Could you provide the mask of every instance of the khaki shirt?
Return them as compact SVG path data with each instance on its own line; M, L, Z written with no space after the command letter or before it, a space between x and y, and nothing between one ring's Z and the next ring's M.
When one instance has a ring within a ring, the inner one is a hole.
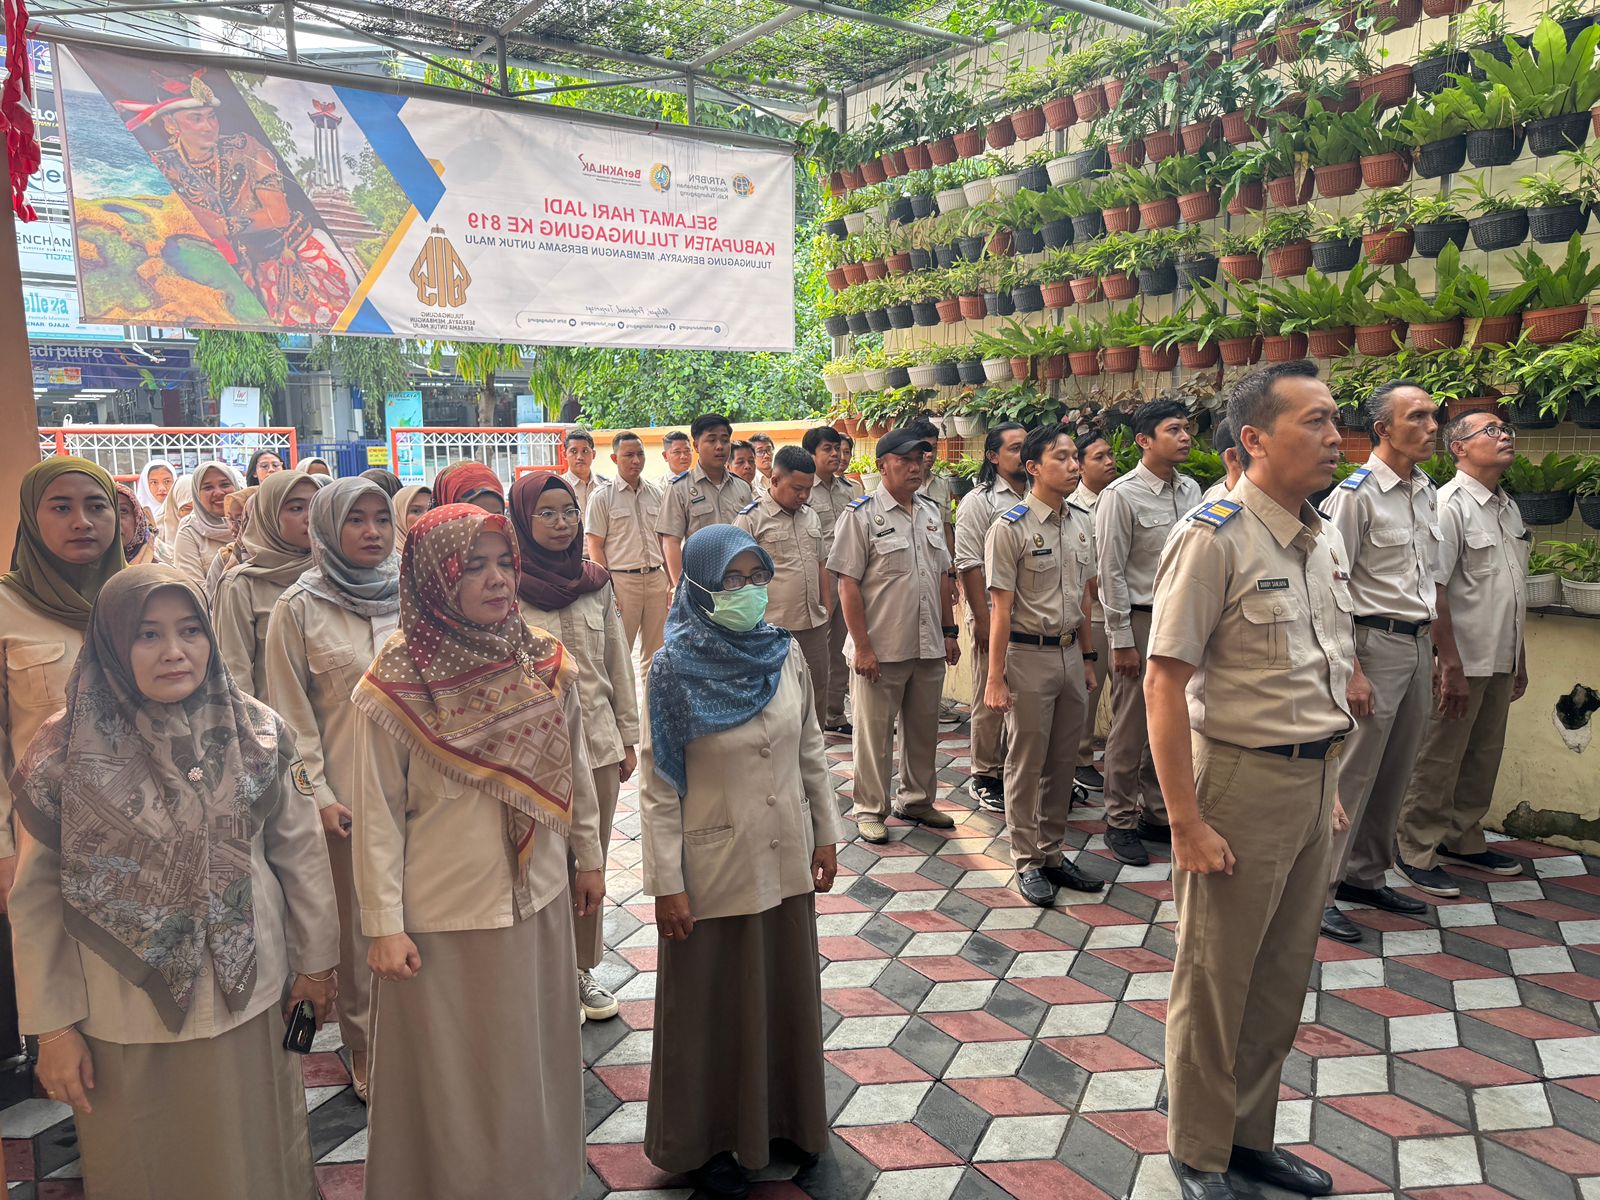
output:
M560 478L572 488L576 496L580 516L586 513L593 495L601 486L609 481L608 477L592 470L590 479L586 482L579 479L573 471L567 471Z
M265 702L268 695L266 642L270 618L279 599L286 590L267 580L234 570L225 574L218 585L212 613L217 636L219 653L241 691ZM306 566L309 570L312 562L308 556Z
M364 713L357 714L353 753L359 762L353 829L354 881L364 935L371 938L390 934L508 928L567 893L567 857L569 842L579 871L602 870L605 861L599 838L598 802L582 733L580 690L568 687L561 698L571 745L573 790L572 821L567 839L543 825L536 825L525 891L519 890L515 850L507 836L506 805L469 785L443 775L428 757L415 755Z
M1204 490L1201 497L1201 503L1204 504L1227 497L1230 490L1226 475Z
M989 588L1013 593L1011 630L1041 636L1067 636L1082 623L1084 590L1096 571L1092 514L1068 502L1055 511L1032 493L1000 517L989 530L986 541L985 570Z
M818 476L808 502L817 515L823 539L823 556L825 560L832 550L838 520L851 501L864 494L860 483L836 474L830 483L825 483Z
M662 487L641 478L636 487L630 487L621 480L607 480L595 489L585 510L585 533L604 539L604 551L608 569L635 571L664 566L664 557L656 530L662 506Z
M685 539L694 532L713 524L732 524L742 508L754 498L749 484L728 472L720 485L712 483L699 465L676 477L668 484L656 528L658 533Z
M984 568L986 536L999 516L1023 500L1026 492L1018 493L1004 477L997 476L992 489L976 487L960 499L955 520L955 542L954 565L958 572Z
M354 688L398 623L398 615L369 619L301 589L298 583L282 593L268 620L265 648L266 690L262 698L288 722L295 734L296 746L319 810L337 802L353 809L358 765L353 752L357 712L350 700Z
M877 490L849 507L839 522L827 567L836 574L859 581L873 650L882 663L945 657L941 604L942 577L952 564L934 504L919 495L912 499L912 510L904 509L881 484ZM853 654L853 639L847 637L845 654Z
M953 526L955 521L952 502L953 494L948 476L930 473L917 494L925 497L939 506L943 525Z
M692 740L685 749L687 792L682 798L656 771L647 733L639 767L643 888L649 896L686 893L695 919L757 914L813 889L810 866L815 846L836 844L842 829L808 670L798 645L792 642L773 698L761 712L742 725Z
M1114 649L1135 647L1131 625L1132 605L1152 605L1157 566L1168 536L1176 522L1199 503L1201 490L1192 478L1175 471L1172 483L1161 480L1141 462L1132 471L1111 481L1101 493L1095 508L1095 532L1098 551L1098 576L1109 646Z
M16 855L16 845L12 825L13 802L9 781L41 724L66 706L66 686L84 641L85 632L38 611L10 586L0 586L0 719L5 725L0 730L0 859Z
M743 508L733 524L749 533L774 561L774 577L768 589L767 622L795 632L813 629L828 622L828 611L823 602L821 579L823 544L820 524L814 511L807 504L791 514L767 494Z
M1082 481L1068 499L1071 503L1091 513L1091 526L1093 522L1092 515L1096 510L1100 493L1092 491ZM1099 597L1098 587L1091 603L1090 616L1091 622L1104 626L1105 616ZM1109 670L1109 664L1102 664L1105 670ZM1098 554L1095 571L1098 572Z
M204 594L210 565L225 544L233 540L232 535L225 529L214 538L208 535L204 527L197 524L191 515L183 519L174 538L172 564L180 571Z
M640 726L634 671L611 584L596 591L583 594L559 612L542 610L519 598L519 609L526 624L555 634L578 663L583 725L591 768L608 767L623 761L627 748L639 745Z
M1440 545L1434 580L1446 588L1456 643L1467 677L1514 673L1517 666L1524 637L1527 604L1526 577L1530 536L1515 504L1503 490L1490 491L1481 482L1461 471L1438 490Z
M293 785L287 772L278 784L276 802L249 847L258 976L248 1001L240 1011L229 1010L205 950L188 1013L178 1032L170 1031L147 994L127 981L108 961L70 935L63 924L60 855L32 837L25 839L9 907L15 937L17 1003L24 1033L43 1034L74 1024L87 1036L118 1044L173 1043L217 1037L272 1009L279 1009L294 974L323 972L339 963L339 917L325 839L315 805Z
M1437 616L1433 570L1438 557L1439 527L1434 486L1424 473L1416 469L1409 480L1403 480L1377 454L1335 487L1322 506L1339 530L1350 553L1350 588L1357 616L1387 617L1415 623L1430 622Z
M1347 560L1338 530L1306 503L1299 516L1291 515L1245 477L1219 507L1200 509L1177 529L1160 556L1149 655L1176 659L1197 668L1187 688L1191 728L1207 737L1250 748L1315 741L1347 732L1354 725L1345 696L1355 657Z

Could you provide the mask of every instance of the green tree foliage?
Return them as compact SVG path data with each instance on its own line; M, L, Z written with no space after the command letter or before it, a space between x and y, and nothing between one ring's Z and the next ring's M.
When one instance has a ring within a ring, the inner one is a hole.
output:
M366 431L370 436L380 436L384 428L384 401L388 393L405 389L409 383L410 367L407 358L416 351L410 343L386 338L346 336L327 336L318 338L307 357L307 364L314 369L334 372L346 384L360 391Z
M263 416L269 420L277 397L285 386L289 372L288 358L275 335L257 332L224 330L200 330L193 354L194 366L206 380L208 390L215 396L224 387L255 387L261 390Z

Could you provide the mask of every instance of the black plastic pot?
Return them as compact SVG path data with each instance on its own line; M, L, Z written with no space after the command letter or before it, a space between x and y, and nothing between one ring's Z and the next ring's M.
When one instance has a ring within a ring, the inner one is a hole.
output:
M823 233L841 240L848 236L848 231L843 219L836 218L822 222L821 228Z
M887 385L892 388L909 386L910 381L908 368L902 367L888 367L887 372Z
M955 244L941 244L932 247L934 258L938 269L946 269L953 265L958 256Z
M933 256L929 250L913 248L908 251L911 261L911 270L916 271L924 271L930 269L933 265Z
M1421 61L1413 64L1413 84L1417 94L1426 96L1453 84L1448 75L1465 72L1471 64L1466 53L1458 52L1451 54Z
M1177 263L1178 284L1184 290L1192 289L1197 280L1213 282L1217 279L1219 259L1214 255L1207 254L1181 260Z
M948 361L934 364L935 382L937 386L957 386L961 381L961 376L958 364L954 361Z
M1414 228L1415 252L1426 258L1437 258L1446 246L1453 241L1459 250L1465 247L1469 230L1468 222L1465 218L1452 221L1419 223Z
M968 384L977 385L984 383L986 377L981 359L960 360L957 365L960 382Z
M1140 268L1137 272L1141 294L1149 296L1169 295L1177 289L1177 273L1176 264L1170 262L1147 268Z
M1465 135L1467 155L1473 166L1481 168L1511 164L1520 156L1524 138L1521 129L1516 127L1470 131Z
M1542 244L1558 244L1567 242L1573 234L1586 228L1589 218L1588 206L1580 202L1552 207L1532 207L1528 209L1529 229L1534 240Z
M1504 407L1509 414L1513 424L1520 430L1534 430L1554 428L1560 422L1561 416L1559 411L1546 416L1540 414L1540 397L1532 395L1520 395L1504 402Z
M912 194L909 198L914 218L919 219L932 215L935 209L935 201L933 195Z
M1575 505L1575 496L1571 491L1550 493L1514 493L1513 498L1526 525L1549 526L1561 524L1571 516Z
M865 315L870 332L881 333L888 331L891 327L891 320L886 309L868 311Z
M1567 418L1579 427L1586 429L1600 429L1600 392L1596 392L1581 401L1573 400L1569 402Z
M912 206L908 197L900 197L890 201L888 209L888 219L891 223L902 224L914 219Z
M1042 311L1044 307L1041 286L1035 282L1018 286L1010 293L1017 313L1030 313Z
M987 239L983 236L964 236L957 239L957 246L961 258L970 263L976 263L982 256Z
M1556 22L1566 35L1569 46L1575 37L1590 26L1600 21L1600 14L1590 13Z
M1414 161L1414 169L1418 175L1428 178L1435 178L1460 170L1464 164L1467 150L1467 138L1465 133L1454 137L1423 144L1418 148Z
M847 315L846 319L849 332L858 335L863 335L871 331L867 316L863 313L853 313Z
M824 324L825 332L831 337L841 337L846 335L849 330L848 318L843 313L824 318Z
M1481 52L1507 65L1512 57L1503 40L1498 39L1475 44L1467 48L1467 56L1469 60L1468 73L1475 79L1481 81L1486 79L1486 74L1476 63L1472 56L1472 52Z
M914 324L918 327L928 328L941 324L936 304L933 300L924 302L914 302L911 306Z
M1469 227L1474 245L1480 251L1490 251L1507 249L1521 245L1527 239L1529 228L1529 217L1526 209L1517 208L1505 211L1486 214L1469 220Z
M1585 524L1592 528L1600 529L1600 494L1578 497L1577 506L1581 518Z
M1050 187L1048 171L1044 164L1035 164L1023 168L1019 173L1019 189L1041 192L1047 191Z
M1082 151L1076 156L1076 167L1079 179L1086 179L1093 175L1104 172L1109 169L1109 154L1105 146L1101 146L1093 149Z
M1044 249L1045 243L1041 231L1037 229L1019 229L1012 230L1013 249L1015 253L1023 255L1038 253Z
M1016 309L1010 292L989 292L984 295L986 310L990 317L1009 317L1015 314Z
M1100 211L1096 210L1071 218L1074 242L1087 242L1103 236L1105 232L1103 216Z
M1538 157L1548 157L1570 150L1580 149L1587 143L1592 127L1591 113L1586 111L1530 120L1526 124L1527 147L1532 154Z
M886 309L891 327L895 329L908 329L914 326L912 307L909 303L891 305Z
M1333 239L1312 243L1313 263L1319 271L1326 273L1347 271L1353 268L1360 259L1361 253L1361 239Z
M1070 244L1074 241L1074 228L1071 219L1063 218L1043 225L1040 232L1045 246L1051 249L1055 249Z

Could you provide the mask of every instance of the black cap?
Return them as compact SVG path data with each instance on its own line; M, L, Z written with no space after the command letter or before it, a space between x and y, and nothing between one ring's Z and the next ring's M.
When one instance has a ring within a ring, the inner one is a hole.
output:
M926 439L907 429L895 427L877 441L875 451L876 457L880 459L887 455L909 455L915 453L930 453L934 448Z

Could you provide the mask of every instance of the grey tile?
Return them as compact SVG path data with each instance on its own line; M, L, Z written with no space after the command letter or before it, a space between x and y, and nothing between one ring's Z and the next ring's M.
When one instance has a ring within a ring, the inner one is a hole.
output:
M990 1115L941 1082L933 1086L924 1098L915 1118L916 1124L963 1159L970 1159L990 1119Z
M879 912L862 926L858 936L892 955L897 955L913 935L913 931Z
M1058 1157L1061 1162L1111 1196L1125 1196L1137 1171L1140 1159L1137 1152L1080 1115L1072 1121Z
M880 861L880 857L875 852L859 842L849 842L838 850L836 856L840 867L846 868L862 876Z
M863 876L856 879L848 888L846 894L870 908L875 910L880 909L895 893L889 888L873 879Z
M796 1173L794 1182L815 1200L866 1200L878 1171L836 1134L830 1134L830 1151L821 1155L816 1164Z
M1386 960L1383 967L1386 986L1441 1008L1453 1011L1456 1007L1453 987L1451 981L1396 960Z
M1089 1072L1045 1046L1036 1044L1029 1051L1017 1076L1030 1086L1063 1106L1075 1109L1089 1081Z
M1167 958L1175 960L1177 952L1177 939L1172 930L1153 925L1148 930L1144 942L1144 947Z
M1164 1061L1166 1027L1162 1022L1139 1010L1127 1005L1117 1005L1109 1031L1110 1035L1120 1042L1135 1049L1159 1063Z
M1062 942L1075 949L1081 949L1093 927L1070 915L1070 910L1051 909L1042 913L1036 928L1041 932Z
M1542 1075L1542 1066L1532 1040L1477 1019L1466 1012L1457 1016L1457 1025L1462 1046L1537 1076Z
M978 932L970 938L960 952L961 957L989 971L997 977L1003 977L1017 956L1017 952L1012 950L984 934Z
M939 903L935 910L969 928L976 929L993 910L973 899L951 890Z
M968 1167L949 1200L1012 1200L1011 1194L1001 1188L975 1167Z
M985 1005L985 1010L1030 1037L1036 1033L1050 1007L1046 1002L1006 981L1002 980L996 987Z
M872 985L874 990L887 997L909 1012L915 1012L935 985L932 980L898 961L892 961L884 968Z
M1552 1113L1557 1124L1592 1139L1600 1132L1600 1103L1578 1092L1558 1084L1547 1084L1545 1090L1551 1106Z
M858 1086L850 1076L831 1063L824 1061L825 1098L830 1126Z
M1392 1187L1397 1185L1396 1141L1377 1130L1344 1114L1322 1102L1313 1105L1312 1122L1313 1140L1317 1146Z
M593 1073L585 1071L583 1076L585 1099L585 1132L592 1132L621 1105L621 1101Z
M1444 952L1489 968L1502 974L1511 974L1509 954L1506 950L1478 940L1452 930L1441 930L1441 945Z
M1577 1200L1576 1183L1572 1176L1489 1138L1480 1141L1479 1146L1486 1182L1513 1196L1541 1200Z
M1281 1076L1282 1083L1306 1095L1313 1095L1314 1089L1315 1059L1296 1049L1291 1049L1286 1059Z
M1600 1028L1600 1019L1597 1015L1594 1004L1566 993L1540 985L1541 975L1519 977L1518 989L1525 1007L1552 1017L1593 1030Z
M1112 886L1105 902L1146 922L1153 919L1161 903L1156 899L1132 888ZM1119 864L1095 854L1084 858L1080 866L1089 871L1093 860L1098 859L1103 866L1104 874L1099 870L1090 871L1098 877L1109 878L1121 869Z
M1128 972L1091 954L1079 954L1068 972L1069 976L1099 991L1114 1000L1119 1000L1126 987L1129 976Z
M918 874L939 883L947 888L953 888L965 873L966 869L945 859L934 857L925 862L918 870Z
M1380 1050L1387 1050L1387 1021L1379 1014L1343 999L1336 993L1324 993L1319 998L1317 1013L1319 1023Z
M913 1016L892 1043L892 1048L936 1078L940 1078L960 1046L959 1042L920 1017Z
M586 1021L581 1027L581 1040L584 1062L591 1065L602 1057L633 1031L620 1019L601 1021Z
M1473 1119L1469 1089L1401 1058L1396 1057L1391 1059L1394 1094L1451 1120L1464 1127L1471 1127Z

